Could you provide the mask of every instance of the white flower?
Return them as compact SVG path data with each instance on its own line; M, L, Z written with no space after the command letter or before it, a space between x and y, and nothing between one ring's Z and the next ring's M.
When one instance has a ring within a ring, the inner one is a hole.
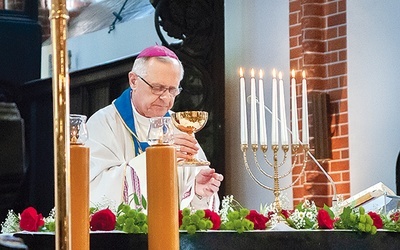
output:
M5 220L1 225L2 229L1 228L1 233L13 233L19 231L20 231L19 224L19 218L15 213L13 210L9 210L7 216Z
M306 212L306 217L311 220L315 219L315 214L313 212L309 211Z
M49 216L44 218L45 223L49 222L53 222L55 221L56 211L54 207L49 213Z
M109 209L116 214L117 210L117 206L115 200L110 199L105 196L102 196L101 201L97 202L92 204L92 207L96 209L96 211L102 210L107 208Z
M233 200L233 195L228 195L230 196L224 196L221 204L221 208L219 212L221 219L222 223L223 222L229 221L228 220L227 216L229 211L233 211L233 208L231 207Z
M301 205L300 207L296 208L294 212L289 216L289 219L292 223L297 229L301 229L308 228L308 229L315 228L317 224L317 218L318 210L314 202L313 201L305 200Z

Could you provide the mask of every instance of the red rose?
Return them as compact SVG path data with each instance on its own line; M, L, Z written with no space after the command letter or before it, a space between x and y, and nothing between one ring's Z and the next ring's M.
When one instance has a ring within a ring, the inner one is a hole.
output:
M182 221L183 217L182 210L179 210L178 212L179 224L179 228L182 224Z
M92 231L102 230L105 231L111 231L115 229L116 220L116 216L115 215L111 210L107 208L107 209L100 210L92 215L90 222L90 227Z
M400 212L396 212L392 214L391 213L390 217L392 221L397 222L399 220L400 216Z
M379 214L378 214L374 212L370 211L369 213L368 211L368 215L372 218L374 226L378 229L384 228L383 227L383 222Z
M215 212L208 209L207 209L203 211L205 211L205 217L203 218L207 218L211 220L213 224L212 230L218 230L220 227L221 223L221 219L219 215Z
M287 210L282 210L281 213L286 219L288 219L291 213L291 211Z
M328 212L329 211L323 210L325 209L320 209L318 212L317 216L318 224L319 228L324 229L333 229L334 227L334 222L335 220L331 218Z
M254 223L254 229L257 230L262 230L266 229L266 224L269 220L267 217L259 213L255 210L250 210L250 212L246 217L246 218Z
M39 230L43 225L44 227L44 220L42 214L38 214L35 208L31 207L28 207L21 213L20 218L21 216L20 223L20 228L23 230L34 232L39 231Z

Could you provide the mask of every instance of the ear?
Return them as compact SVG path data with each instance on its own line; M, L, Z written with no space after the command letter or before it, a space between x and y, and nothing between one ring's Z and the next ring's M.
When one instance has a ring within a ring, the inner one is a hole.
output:
M128 75L129 83L129 84L132 90L135 90L137 87L137 78L138 78L136 74L135 73L131 71L131 73L130 71Z

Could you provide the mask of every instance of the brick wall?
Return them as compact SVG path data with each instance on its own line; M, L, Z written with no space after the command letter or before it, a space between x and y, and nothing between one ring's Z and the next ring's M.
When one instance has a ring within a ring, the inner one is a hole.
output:
M346 0L290 0L289 6L290 38L290 68L296 70L298 114L301 115L301 72L305 69L308 86L309 112L311 107L310 96L314 93L322 92L329 95L330 100L328 104L328 127L330 138L324 141L331 149L331 155L330 159L319 160L322 167L329 173L336 184L337 194L341 194L345 198L350 197L350 179L349 158L347 88L347 49L346 18ZM333 193L329 182L317 165L309 161L306 168L305 173L293 187L293 195L294 205L298 204L304 198L315 201L318 206L331 205ZM314 126L320 123L314 119L314 114L309 113L310 127L310 146L313 153L316 140L313 136L315 131ZM294 181L301 171L302 165L297 165L292 173ZM299 129L301 129L301 119L299 119Z

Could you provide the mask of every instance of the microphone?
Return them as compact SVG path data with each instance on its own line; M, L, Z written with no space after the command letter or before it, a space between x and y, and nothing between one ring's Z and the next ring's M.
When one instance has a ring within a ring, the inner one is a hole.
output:
M313 154L309 151L308 150L307 154L312 160L320 169L326 177L330 183L332 188L333 193L332 202L332 206L335 210L337 207L337 196L336 185L332 178L331 177L320 164ZM254 96L250 95L247 98L247 102L250 104L253 97ZM265 104L264 107L271 115L272 113L272 112ZM291 135L292 133L291 129L287 126L287 130ZM260 104L256 96L255 98L257 104ZM281 124L281 121L279 117L278 120ZM303 145L302 141L300 141L300 144Z
M252 96L253 95L249 95L247 98L247 103L251 104ZM273 112L269 109L270 108L264 105L264 107L271 115L272 113ZM256 103L260 105L259 101L257 97L254 97L256 102ZM287 128L290 133L292 133L292 131L288 128ZM281 122L280 119L281 118L278 118L279 122Z

